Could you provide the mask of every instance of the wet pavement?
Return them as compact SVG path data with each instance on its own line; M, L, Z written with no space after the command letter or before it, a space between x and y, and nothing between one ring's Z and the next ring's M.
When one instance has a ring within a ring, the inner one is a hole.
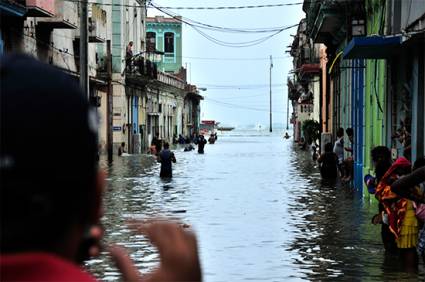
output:
M159 179L159 166L151 156L133 156L116 158L112 167L103 166L109 173L105 199L105 216L103 220L106 230L106 241L118 243L128 248L139 269L146 272L158 263L157 253L144 237L130 233L124 221L132 218L143 219L153 216L166 216L180 219L191 226L198 236L204 281L226 281L343 280L347 281L424 280L423 268L421 266L418 274L407 274L400 271L395 258L385 256L380 238L380 228L371 224L370 219L377 209L376 205L349 188L333 183L322 183L317 167L307 152L301 151L294 145L292 139L286 140L276 133L271 135L267 132L248 131L242 132L234 131L219 136L215 145L206 145L204 156L194 152L182 152L181 148L175 148L177 162L174 166L174 177L170 182ZM102 280L119 280L119 275L106 254L97 259L89 261L86 266Z

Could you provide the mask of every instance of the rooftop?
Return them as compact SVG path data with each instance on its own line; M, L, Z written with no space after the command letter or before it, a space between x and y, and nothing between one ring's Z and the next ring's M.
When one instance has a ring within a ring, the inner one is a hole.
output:
M146 20L147 23L176 23L181 24L181 16L176 16L175 18L160 16L157 16L153 17L147 17Z

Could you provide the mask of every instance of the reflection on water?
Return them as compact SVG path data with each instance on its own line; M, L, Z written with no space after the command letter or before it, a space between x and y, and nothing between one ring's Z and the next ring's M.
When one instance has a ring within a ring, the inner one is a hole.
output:
M424 279L422 266L419 275L408 275L400 272L394 258L385 257L380 239L380 228L370 224L370 219L377 209L376 205L362 199L358 193L331 183L322 183L317 167L306 152L299 151L292 143L292 139L286 140L277 135L255 132L232 132L220 136L216 144L206 146L204 155L199 155L195 152L182 152L182 148L176 148L177 162L174 166L173 180L165 181L159 179L159 166L151 156L134 156L117 158L111 167L103 166L109 173L105 199L105 216L103 220L106 230L106 241L118 243L128 248L138 268L143 272L153 268L158 262L157 253L144 237L130 233L124 221L131 218L141 219L155 216L164 216L178 218L192 226L198 236L205 281L235 281L246 280L259 281L308 280L377 280ZM99 258L88 262L88 268L103 280L118 280L119 275L105 254Z

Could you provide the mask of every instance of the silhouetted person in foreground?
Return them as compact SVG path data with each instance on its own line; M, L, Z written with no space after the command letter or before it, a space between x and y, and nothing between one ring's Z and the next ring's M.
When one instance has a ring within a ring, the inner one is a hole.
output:
M105 173L98 168L97 156L97 117L74 79L54 68L22 55L1 57L0 68L1 125L0 168L0 207L1 211L0 230L0 275L2 281L97 281L94 277L83 270L80 264L87 258L99 255L101 248L100 242L103 236L100 221L102 214L101 200L105 182ZM185 231L178 225L165 222L152 221L147 224L134 221L130 226L133 231L145 235L159 250L160 262L158 268L146 275L141 275L127 254L125 250L117 246L107 247L125 281L201 281L201 272L197 250L196 238L191 232ZM55 140L59 142L51 142L49 149L55 153L47 154L41 149L47 140Z
M168 142L164 142L164 149L160 152L158 160L161 164L160 175L161 178L171 178L172 176L172 163L176 163L176 159L174 153L170 151Z

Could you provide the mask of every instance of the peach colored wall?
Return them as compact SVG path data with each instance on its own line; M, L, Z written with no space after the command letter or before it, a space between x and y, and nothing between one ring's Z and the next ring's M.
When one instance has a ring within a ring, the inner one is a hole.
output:
M37 7L48 12L52 14L55 14L55 0L26 0L26 5L32 7Z

